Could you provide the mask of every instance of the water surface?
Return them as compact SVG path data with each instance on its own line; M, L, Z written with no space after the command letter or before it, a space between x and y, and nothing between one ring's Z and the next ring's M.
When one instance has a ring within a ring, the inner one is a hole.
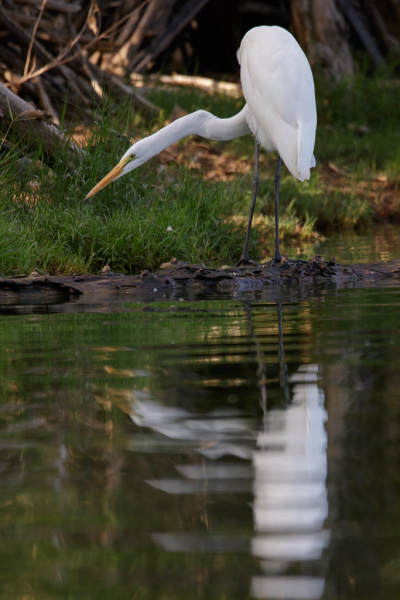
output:
M400 258L400 226L385 225L366 230L336 233L327 237L321 235L319 239L309 241L305 240L286 242L284 250L291 258L295 257L308 260L314 254L321 255L326 261L335 256L338 263L343 264L353 263L358 264L396 259ZM271 254L273 250L271 245Z
M86 599L243 599L250 598L397 599L400 594L400 401L400 351L399 330L400 288L395 280L380 287L336 289L335 285L237 294L234 298L214 293L191 301L185 296L146 303L119 302L118 307L83 305L74 313L74 303L34 306L4 307L0 323L0 515L1 597L13 599L73 598Z

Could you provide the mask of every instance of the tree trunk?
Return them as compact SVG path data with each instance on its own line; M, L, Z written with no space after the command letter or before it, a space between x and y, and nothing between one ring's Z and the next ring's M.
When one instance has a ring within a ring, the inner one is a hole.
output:
M334 0L290 0L292 16L291 30L308 57L313 68L321 71L330 78L336 80L345 75L353 73L353 60L348 41L348 27Z

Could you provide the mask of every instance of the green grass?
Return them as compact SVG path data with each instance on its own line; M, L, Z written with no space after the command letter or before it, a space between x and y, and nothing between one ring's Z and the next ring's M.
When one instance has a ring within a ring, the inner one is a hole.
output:
M17 204L9 189L9 198L2 198L2 217L0 223L0 271L2 275L12 273L28 273L34 270L50 273L99 271L107 263L116 271L134 272L146 268L156 268L162 261L174 257L192 262L208 262L218 259L228 261L240 251L242 237L237 227L225 223L220 216L231 209L232 200L224 194L223 186L210 186L199 178L195 178L181 168L178 184L166 184L161 176L156 176L151 172L136 174L92 199L85 201L83 195L98 178L96 166L91 156L88 163L81 166L78 174L70 178L68 188L65 183L68 173L55 177L43 174L36 193L22 185ZM107 170L112 167L113 159L102 156L101 166Z
M161 127L176 102L190 112L201 107L221 117L229 117L241 109L244 101L216 94L212 96L187 88L168 92L155 88L148 96L165 110L156 123L148 125L128 106L122 106L117 115L104 107L96 125L92 125L87 153L74 171L68 168L65 152L61 148L57 159L49 167L37 168L38 159L45 165L41 151L29 154L30 162L20 156L5 156L0 174L0 275L36 272L51 273L97 272L108 263L113 270L130 273L157 266L173 257L186 261L211 264L234 263L240 255L245 233L245 219L233 219L235 215L246 215L250 204L252 172L226 183L205 180L201 173L188 170L186 165L172 166L159 173L156 158L113 184L86 202L83 197L116 163L131 143L128 138L146 135L153 129ZM335 85L317 81L318 127L316 147L317 166L308 182L300 183L282 169L281 201L282 237L309 236L314 231L341 230L370 225L374 222L376 208L368 199L366 194L377 172L384 172L398 191L400 172L400 105L398 101L399 85L388 73L381 72L371 79L359 74L352 82L342 82ZM273 155L264 156L260 167L261 181L256 210L259 222L253 231L251 253L254 257L269 256L273 245L273 177L276 159ZM249 161L253 154L253 138L249 135L229 143L209 142L213 146L243 161ZM334 162L348 176L337 183L326 180L323 163ZM368 181L362 195L357 188L359 181ZM400 211L400 201L396 199L394 209ZM365 134L359 131L360 126L366 126Z

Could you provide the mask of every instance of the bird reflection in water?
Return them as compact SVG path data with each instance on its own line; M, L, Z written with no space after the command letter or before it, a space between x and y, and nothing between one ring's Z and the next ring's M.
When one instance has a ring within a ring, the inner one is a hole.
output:
M254 492L253 510L255 534L253 539L220 535L196 535L165 533L151 535L155 544L166 551L203 553L250 552L259 559L263 574L253 577L251 583L251 596L257 598L297 600L302 599L320 599L323 594L325 581L321 574L320 559L329 542L329 531L323 528L328 514L327 481L327 436L324 425L327 417L324 405L324 393L318 386L318 364L303 364L289 377L284 358L282 316L282 306L278 302L280 383L286 406L268 410L266 364L262 349L252 329L250 307L246 310L250 335L256 347L263 422L261 430L255 420L234 409L220 409L201 416L181 408L163 406L151 398L137 396L132 405L131 417L136 424L150 428L175 443L179 441L191 444L192 451L201 454L207 459L205 465L176 465L180 478L148 480L152 487L171 494L206 494ZM246 459L247 463L233 464L232 457ZM220 462L222 457L229 457L231 462Z
M329 532L323 529L324 522L328 515L328 504L326 484L327 469L325 420L324 397L317 384L317 365L302 365L290 380L295 383L291 404L284 410L272 410L268 413L266 430L258 434L257 441L258 448L252 456L255 469L254 488L254 518L257 535L252 541L252 553L263 560L261 565L266 575L252 578L252 596L259 598L321 598L324 587L323 577L282 575L291 568L291 563L302 561L315 561L320 559L329 539Z

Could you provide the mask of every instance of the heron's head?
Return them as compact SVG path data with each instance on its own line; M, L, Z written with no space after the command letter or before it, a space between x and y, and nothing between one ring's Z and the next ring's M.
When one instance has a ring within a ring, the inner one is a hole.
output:
M118 164L88 193L85 199L87 199L91 197L101 190L110 183L141 165L146 160L140 151L139 146L140 142L138 142L130 147L128 151L123 156Z

